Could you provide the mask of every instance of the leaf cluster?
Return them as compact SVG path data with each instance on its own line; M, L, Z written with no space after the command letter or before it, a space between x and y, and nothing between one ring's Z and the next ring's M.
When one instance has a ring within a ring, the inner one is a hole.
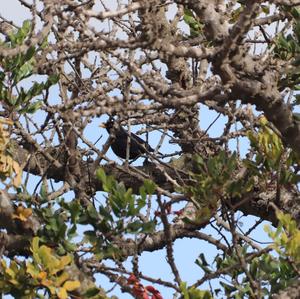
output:
M153 232L157 222L153 219L145 219L144 217L140 217L142 209L146 208L147 197L152 195L154 193L156 186L151 180L145 180L143 185L140 187L138 196L134 195L131 188L126 189L123 183L117 182L113 176L106 175L103 169L99 168L96 173L97 177L101 182L103 186L103 190L107 193L105 204L100 204L98 208L92 205L88 206L87 211L81 218L81 223L92 224L95 229L86 231L85 234L86 240L90 242L99 256L114 255L118 254L118 250L110 245L109 240L111 236L120 236L124 234L137 234L141 233L145 234ZM98 250L102 248L103 250Z
M34 82L31 87L27 90L25 90L20 81L38 74L35 73L36 56L41 49L45 48L47 44L47 40L40 46L30 46L25 53L20 52L14 56L6 57L0 57L0 96L1 98L7 106L9 110L21 113L34 113L42 106L42 100L36 98L42 94L42 92L47 90L54 84L58 83L58 77L56 74L52 74L47 78L45 82ZM13 49L24 45L32 29L31 21L24 21L22 26L19 30L10 32L7 39L0 43L1 46L9 49Z
M3 259L2 262L2 271L0 283L0 287L1 293L10 293L14 295L18 298L45 298L40 291L45 290L49 295L54 296L60 299L64 299L68 298L68 293L80 288L80 282L71 278L70 274L66 271L66 267L72 263L72 256L68 255L59 257L53 250L45 245L40 246L38 237L35 237L32 242L32 261L23 262L11 261L9 266Z

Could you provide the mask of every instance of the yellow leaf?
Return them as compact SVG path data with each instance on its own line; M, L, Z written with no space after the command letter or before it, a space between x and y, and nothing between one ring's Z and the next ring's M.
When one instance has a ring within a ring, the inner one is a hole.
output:
M267 125L268 121L266 117L262 115L261 116L260 114L259 121L262 126Z
M13 121L11 119L7 118L2 118L0 119L1 129L2 127L3 129L2 124L9 125L13 125Z
M16 285L20 284L19 281L18 281L14 279L10 279L9 282L14 285Z
M39 255L39 237L34 237L32 241L31 251L33 252L33 257L36 263L41 264L41 259Z
M18 219L24 222L26 222L28 218L32 215L32 209L30 208L25 208L21 205L19 205L16 210L16 214L13 214L12 218L14 219Z
M55 291L55 287L53 287L53 281L52 281L48 279L43 279L41 282L41 284L49 288L49 290L52 286L52 290ZM50 289L51 293L52 293L52 292Z
M15 273L19 272L19 269L17 263L15 261L11 261L10 266L10 267Z
M66 256L62 256L60 260L60 264L59 267L60 269L64 269L66 265L70 264L72 260L71 256L67 255Z
M39 274L39 270L36 268L35 267L32 263L28 262L26 266L26 273L30 274L32 278L36 279L37 278Z
M56 287L60 287L69 277L69 274L68 273L64 271L55 281L55 283Z
M43 266L50 271L50 274L54 274L58 271L59 261L52 252L51 248L48 247L44 245L42 245L39 249L39 255L42 261Z
M12 182L15 187L17 187L21 185L22 177L22 170L18 163L15 161L13 161L12 164L13 171L14 171L16 175L14 176L16 177L14 177Z
M38 251L39 247L39 237L34 237L32 241L31 251L36 252Z
M37 275L37 278L40 280L45 280L47 276L47 273L44 271L43 271L41 272Z
M26 221L32 214L32 209L30 208L25 208L21 215L23 216Z
M12 182L12 184L16 187L20 186L22 177L22 169L19 164L10 157L6 152L7 146L10 140L10 133L7 128L2 125L12 125L13 123L11 120L7 119L2 119L1 117L0 122L0 173L5 177L12 177ZM14 174L12 173L16 173L14 177L11 176Z
M59 299L67 299L68 296L67 293L66 289L62 288L59 288L57 292L57 295Z
M56 290L56 288L52 286L48 286L48 288L53 296L54 294L55 296Z
M5 273L11 277L11 278L15 278L16 274L15 273L12 269L8 268L6 268L5 271Z
M282 244L286 245L288 242L288 237L284 231L281 235L281 238Z
M73 281L68 281L64 283L63 287L68 291L73 291L80 287L81 284L79 284L81 283L77 280Z

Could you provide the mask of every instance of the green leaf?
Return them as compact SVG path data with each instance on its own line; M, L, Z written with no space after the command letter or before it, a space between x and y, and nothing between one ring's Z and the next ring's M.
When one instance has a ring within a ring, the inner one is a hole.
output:
M45 86L47 89L53 85L55 85L59 80L59 75L55 74L53 74L49 76L45 84Z
M18 98L12 95L13 96L9 97L4 96L4 98L8 104L9 103L11 106L15 106L17 104L18 100ZM4 94L7 95L7 93Z
M121 214L121 203L122 203L119 197L117 196L112 196L109 198L110 200L109 202L115 216L119 217L123 216Z
M45 185L48 183L43 182L41 186L39 196L40 194L41 202L43 203L48 202L47 186Z
M25 20L22 25L22 26L16 33L14 32L10 32L8 35L12 43L12 46L20 45L23 43L25 39L28 35L32 28L31 23L29 20Z
M298 21L294 26L294 27L293 29L298 41L300 40L300 24ZM294 43L294 47L295 47L292 52L295 53L296 51L295 52L296 48L296 43Z
M225 283L221 281L220 282L220 283L224 289L225 291L225 293L228 297L233 291L234 293L237 289L237 288L231 285Z
M42 92L45 88L45 87L44 83L42 83L34 82L33 86L27 91L26 99L24 99L25 104L27 102L34 97L41 94Z
M85 235L85 239L91 243L92 244L96 243L98 239L97 235L96 237L96 232L94 231L88 230L90 231L85 231L84 234Z
M300 20L300 12L299 8L295 7L293 7L290 11L292 15L296 20Z
M29 20L25 20L23 23L21 28L20 29L21 34L25 37L28 35L31 30L32 26L31 21Z
M268 5L261 5L261 7L262 11L266 14L269 14L270 12L270 6Z
M190 34L192 37L196 37L197 36L201 33L203 25L199 22L196 19L193 13L190 9L184 9L184 14L183 19L185 23L189 26L190 30Z
M66 254L67 252L65 248L63 248L65 247L61 245L63 244L58 244L58 246L56 250L57 254L61 256Z
M23 79L24 79L32 75L33 73L33 65L32 61L29 61L27 62L18 68L13 71L13 75L14 85L15 85Z
M184 299L190 299L190 297L188 293L187 287L187 283L185 282L181 282L180 286L180 290L181 292L184 297Z
M106 219L102 220L98 225L99 226L97 226L100 231L104 233L111 232L114 228L109 223Z
M180 290L182 294L184 299L213 299L213 298L209 291L196 289L197 288L193 287L188 288L186 282L182 282L180 285Z
M106 181L106 176L105 172L103 168L98 168L96 172L96 177L104 184Z
M40 49L44 50L45 49L47 48L49 44L47 38L47 36L43 41L41 45L40 44Z
M43 102L40 100L41 101L36 101L35 103L27 105L27 107L19 110L19 113L27 113L32 114L39 110L41 107Z
M98 212L97 211L93 205L91 204L87 207L87 211L90 218L94 220L98 220L99 218Z
M156 189L156 185L153 181L146 179L144 182L145 192L146 190L147 194L151 194L149 195L153 194Z
M89 289L83 294L84 298L91 298L95 296L100 292L98 288L94 287L96 288L91 288Z
M146 201L147 195L146 190L144 185L142 186L140 186L139 189L139 193L141 197L142 200L145 201Z
M113 218L111 214L104 206L100 205L99 207L99 211L100 215L104 217L104 219L106 219L108 221L113 221Z
M74 225L68 230L67 234L70 239L71 239L77 236L77 227L78 226Z
M208 266L210 265L207 262L203 253L201 253L198 258L199 259L196 259L195 263L206 273L210 273L212 272Z
M138 233L141 228L143 224L141 221L137 220L133 222L128 224L127 227L127 232L132 233Z
M81 213L81 207L80 202L76 200L75 202L75 200L71 202L69 206L69 210L71 215L71 222L75 224L75 222L76 224Z
M77 250L77 244L72 243L68 241L64 241L64 248L65 248L67 252L73 252ZM76 236L76 234L73 235Z
M36 52L35 47L33 46L31 46L27 51L24 56L24 61L28 61L33 57Z
M148 221L150 222L143 223L141 231L141 233L153 233L155 231L156 223L155 221Z
M145 208L146 203L146 199L143 195L142 197L137 199L137 211L140 211L144 206Z

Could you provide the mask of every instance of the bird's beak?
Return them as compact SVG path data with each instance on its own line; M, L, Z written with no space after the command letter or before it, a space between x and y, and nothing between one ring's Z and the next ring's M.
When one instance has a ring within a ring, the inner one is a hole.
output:
M99 127L104 128L106 128L106 124L105 123L101 123L99 126Z

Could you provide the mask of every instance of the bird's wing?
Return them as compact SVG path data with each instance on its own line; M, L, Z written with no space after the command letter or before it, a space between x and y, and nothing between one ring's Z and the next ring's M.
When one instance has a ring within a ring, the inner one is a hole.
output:
M131 138L131 143L134 147L135 144L140 150L143 154L145 151L145 149L151 152L154 152L154 149L144 140L134 133L131 132L130 136ZM129 134L123 127L120 127L120 129L117 133L116 138L120 138L126 136L126 137L130 135Z
M146 141L140 138L140 137L133 133L131 133L131 138L139 144L141 148L142 149L146 148L148 151L153 152L154 150Z

